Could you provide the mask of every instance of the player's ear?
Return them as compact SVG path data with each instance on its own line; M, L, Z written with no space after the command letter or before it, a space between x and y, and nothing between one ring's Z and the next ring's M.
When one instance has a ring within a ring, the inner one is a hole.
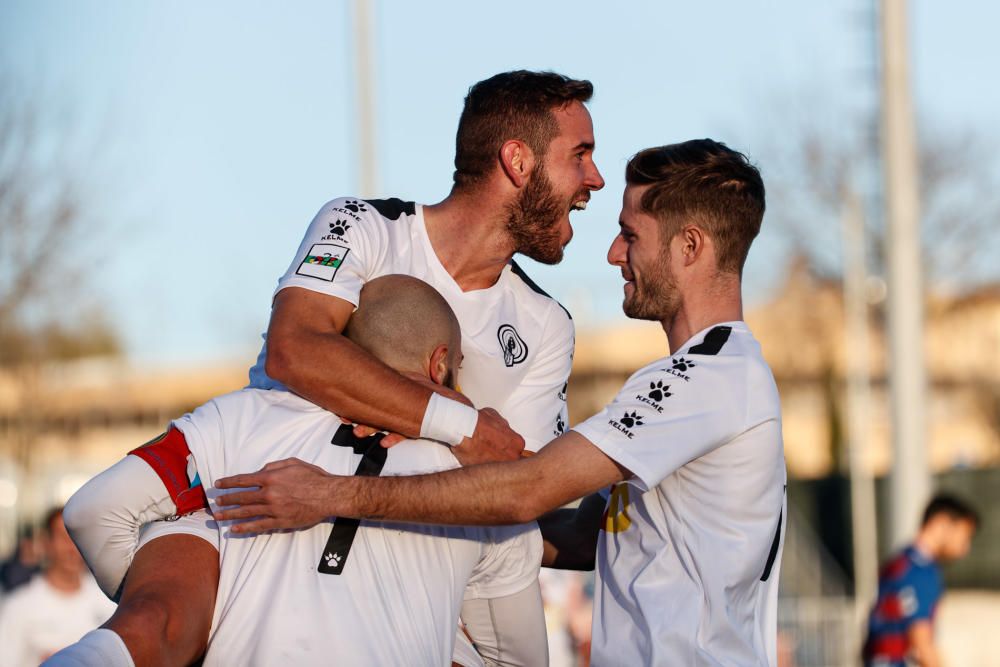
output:
M683 265L688 266L694 263L698 258L706 249L707 237L702 229L694 225L687 225L681 231L679 235L682 241L681 250Z
M429 361L428 375L435 384L442 385L446 385L451 370L448 363L449 349L446 344L439 344L432 352Z
M516 188L522 188L534 166L535 159L531 149L521 140L508 140L501 146L499 157L501 166L505 175Z

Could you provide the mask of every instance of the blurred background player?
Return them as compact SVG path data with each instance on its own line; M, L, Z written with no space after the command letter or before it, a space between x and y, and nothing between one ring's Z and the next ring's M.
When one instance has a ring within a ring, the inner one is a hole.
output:
M62 508L50 510L46 518L42 540L46 558L42 571L7 597L0 609L0 664L4 667L35 667L53 653L77 640L87 632L105 621L114 612L115 606L101 592L87 570L79 552L67 533L62 517Z
M942 664L934 639L933 626L936 609L944 591L940 564L961 559L968 553L979 522L977 512L960 499L947 495L937 495L928 505L924 513L921 527L913 543L889 560L880 572L878 598L869 617L868 637L864 649L864 662L867 667L903 667L914 662L921 667L937 667Z

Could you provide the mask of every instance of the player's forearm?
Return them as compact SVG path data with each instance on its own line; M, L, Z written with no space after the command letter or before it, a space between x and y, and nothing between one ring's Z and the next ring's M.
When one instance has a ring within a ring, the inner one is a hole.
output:
M356 422L384 429L410 437L419 437L424 412L431 394L431 390L403 376L376 359L340 334L301 329L281 329L269 331L266 370L268 375L312 402L338 415Z
M480 465L429 475L375 478L335 478L329 494L329 514L333 516L350 516L358 518L441 524L470 525L496 525L525 523L562 504L559 496L546 489L530 459L512 463Z

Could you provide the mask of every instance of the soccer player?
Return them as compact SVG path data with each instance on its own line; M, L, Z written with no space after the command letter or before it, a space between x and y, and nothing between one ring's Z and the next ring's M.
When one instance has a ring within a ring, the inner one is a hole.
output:
M454 187L445 201L429 206L395 200L335 199L320 209L275 293L265 346L251 374L250 387L291 391L343 417L410 437L424 437L454 445L453 453L462 464L519 457L522 448L538 450L566 423L565 388L571 366L574 332L570 316L530 280L511 258L518 252L545 263L557 263L571 237L570 212L585 207L591 193L605 184L593 161L594 135L586 103L592 95L592 84L551 73L517 71L500 74L471 87L457 129ZM118 611L106 626L120 636L137 663L187 664L204 650L215 597L218 556L209 535L200 535L198 521L157 524L132 560L135 542L113 543L99 539L103 571L115 573L102 583L107 592L122 594ZM453 308L462 327L464 354L461 388L480 410L439 394L388 367L341 335L365 282L388 273L412 274L437 288ZM173 428L161 440L133 452L153 468L170 491L166 510L184 514L201 505L200 491L189 483L187 446L181 433ZM527 555L541 539L536 530L518 536ZM94 523L85 519L70 529L88 530ZM122 480L123 486L143 485L135 480ZM83 506L78 516L93 516Z
M872 667L905 667L910 659L921 667L936 667L942 664L933 637L933 623L937 605L944 591L940 563L962 559L968 552L979 522L977 513L963 501L948 495L939 495L932 499L925 510L921 527L914 541L885 564L880 573L878 597L869 617L868 635L863 652L865 665Z
M238 533L308 526L328 516L378 517L387 520L469 524L522 523L600 489L603 497L587 497L575 513L564 512L547 519L548 562L592 560L596 551L597 574L591 656L594 665L774 665L776 661L776 610L783 521L785 474L778 393L771 373L742 317L741 274L750 245L759 230L764 210L764 186L758 171L739 153L708 139L643 150L628 162L620 228L607 257L625 279L623 308L630 317L660 321L673 354L637 371L607 408L550 443L536 456L515 462L480 465L432 475L375 479L333 476L292 460L278 468L218 481L218 488L257 487L224 496L224 518L247 520L230 529Z
M530 558L509 548L509 536L530 527L470 528L359 523L345 518L308 529L246 538L227 536L220 541L221 574L206 665L322 665L449 665L464 591L468 631L490 648L488 655L506 664L539 665L547 663L545 628L537 577L541 559L541 546ZM457 468L458 462L445 446L425 440L408 441L390 450L381 446L382 434L360 439L338 417L291 393L246 389L212 400L174 423L191 448L200 478L208 485L223 475L252 471L276 457L297 456L324 470L360 475L401 474ZM426 283L412 277L392 275L374 279L363 288L358 306L345 331L350 340L406 376L430 387L454 385L461 358L461 333L456 317L442 297Z

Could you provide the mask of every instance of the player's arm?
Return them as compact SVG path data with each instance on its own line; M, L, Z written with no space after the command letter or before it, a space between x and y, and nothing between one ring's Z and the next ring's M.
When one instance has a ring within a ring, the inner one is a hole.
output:
M294 458L270 464L257 473L238 475L218 480L216 486L223 489L259 488L225 494L219 498L220 506L238 505L216 514L220 520L257 518L232 526L234 532L257 532L282 528L300 528L314 525L330 515L442 524L477 525L519 524L532 520L571 501L629 477L629 473L580 434L571 431L552 442L536 456L509 463L480 465L429 475L383 478L358 478L333 476Z
M585 496L578 507L557 509L542 516L538 520L544 542L543 560L542 564L547 567L570 570L593 570L595 566L597 541L607 501L600 493Z
M933 630L931 621L927 619L920 619L910 624L907 634L913 657L921 667L940 667L942 663L933 639Z
M353 421L376 426L414 438L419 437L424 413L432 393L430 389L404 377L346 338L342 333L354 309L354 304L339 298L300 287L287 287L275 296L267 337L268 352L265 370L270 377L282 383L312 402Z
M322 407L348 419L411 437L428 437L456 446L454 454L465 463L518 458L524 441L502 420L478 412L450 399L439 396L390 369L342 335L364 283L382 273L389 244L384 221L354 201L334 200L323 206L312 221L288 270L279 281L267 334L266 375ZM334 225L345 226L344 216L355 218L336 242L328 240Z
M89 481L70 498L64 509L63 517L67 530L80 551L101 589L111 599L117 601L122 583L138 548L140 529L146 523L176 515L177 507L167 487L154 470L138 456L129 455Z

